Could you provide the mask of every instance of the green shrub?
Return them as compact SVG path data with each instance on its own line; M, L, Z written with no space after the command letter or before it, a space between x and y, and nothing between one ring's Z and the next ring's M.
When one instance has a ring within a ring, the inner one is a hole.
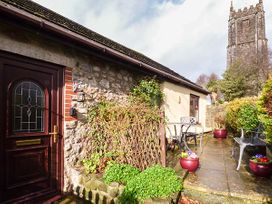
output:
M117 182L124 184L125 184L133 177L140 173L140 170L132 166L127 164L122 164L114 163L110 165L106 168L106 169L103 177L106 183Z
M226 110L226 119L227 127L231 129L231 130L235 132L240 131L239 128L241 127L238 121L238 113L242 106L243 107L245 105L256 105L257 97L246 97L244 98L236 99L228 103L225 110Z
M171 195L176 192L178 192L182 189L182 185L180 180L177 176L174 170L170 168L165 168L157 165L147 169L129 180L121 197L121 203L127 203L132 204L137 202L148 198L161 197L167 197Z
M266 138L267 143L272 144L272 78L270 75L270 78L265 84L263 88L261 96L257 104L258 106L259 118L262 123L263 123L265 132Z
M245 104L241 106L237 114L237 122L238 128L242 128L246 131L251 131L256 128L259 124L258 113L257 106L252 104Z

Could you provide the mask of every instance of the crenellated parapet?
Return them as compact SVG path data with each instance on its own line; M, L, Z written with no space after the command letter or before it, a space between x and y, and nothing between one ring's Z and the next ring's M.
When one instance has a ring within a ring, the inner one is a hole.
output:
M259 3L258 3L254 6L255 5L251 5L248 7L244 7L242 10L241 8L237 10L235 10L232 3L231 2L230 13L230 19L235 18L239 18L244 16L253 15L259 12L264 12L263 2L264 1L260 0Z

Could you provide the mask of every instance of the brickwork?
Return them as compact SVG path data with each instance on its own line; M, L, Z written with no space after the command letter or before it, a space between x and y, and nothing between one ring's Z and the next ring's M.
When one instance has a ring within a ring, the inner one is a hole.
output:
M69 67L65 68L65 84L64 105L64 120L67 121L73 121L77 118L70 116L70 111L72 100L72 99L75 95L75 93L73 91L72 73L73 68L67 68Z

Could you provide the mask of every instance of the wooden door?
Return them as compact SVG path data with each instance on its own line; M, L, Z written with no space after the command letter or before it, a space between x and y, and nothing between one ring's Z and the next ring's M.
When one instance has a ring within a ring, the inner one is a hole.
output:
M62 174L62 137L61 112L62 77L62 68L57 66L3 53L0 52L0 112L0 146L0 161L1 165L0 176L0 186L1 190L0 197L0 203L5 202L12 203L16 202L29 203L37 203L38 198L49 196L60 192L61 188ZM49 134L53 132L55 127L59 134Z

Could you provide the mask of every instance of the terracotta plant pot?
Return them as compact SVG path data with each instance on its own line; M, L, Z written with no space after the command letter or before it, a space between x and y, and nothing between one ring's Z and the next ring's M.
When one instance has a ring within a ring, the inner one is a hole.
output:
M215 129L213 132L214 138L223 138L223 139L227 137L227 130L225 129Z
M251 160L250 159L249 167L255 176L266 177L270 177L272 173L272 163L266 164L260 164L255 162Z
M183 169L187 169L189 172L193 172L196 171L199 166L199 158L193 158L195 159L189 158L180 158L180 164Z

